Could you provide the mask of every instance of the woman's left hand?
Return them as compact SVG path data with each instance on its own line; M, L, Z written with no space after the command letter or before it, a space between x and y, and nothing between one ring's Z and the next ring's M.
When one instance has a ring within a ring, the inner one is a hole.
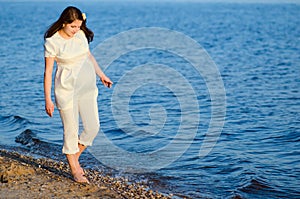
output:
M104 85L109 88L111 88L111 87L113 83L107 76L103 74L100 78L103 84Z

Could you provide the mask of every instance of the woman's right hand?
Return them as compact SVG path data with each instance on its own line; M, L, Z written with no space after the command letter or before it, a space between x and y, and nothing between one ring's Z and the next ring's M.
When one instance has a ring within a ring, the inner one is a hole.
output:
M54 108L54 103L51 101L46 101L45 108L46 113L51 117L53 116Z

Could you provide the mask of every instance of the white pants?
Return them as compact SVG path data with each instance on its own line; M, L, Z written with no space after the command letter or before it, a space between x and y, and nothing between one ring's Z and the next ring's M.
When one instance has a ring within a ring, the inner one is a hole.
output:
M81 144L85 146L91 146L94 139L98 133L100 126L99 120L98 111L97 99L88 97L82 97L80 98L74 98L73 107L65 110L59 110L63 125L64 133L64 142L62 152L65 154L74 154L79 152L78 144ZM83 126L83 132L78 136L79 126L79 117L80 115Z

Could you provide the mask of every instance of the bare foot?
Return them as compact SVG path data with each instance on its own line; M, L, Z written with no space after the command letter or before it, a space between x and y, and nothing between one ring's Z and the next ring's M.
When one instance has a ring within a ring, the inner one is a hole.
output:
M72 174L75 182L82 183L88 183L89 185L89 183L88 179L79 172L78 173Z
M83 169L80 165L78 159L76 162L76 167L79 173L83 175L85 174Z
M85 175L84 171L82 167L78 167L80 168L78 169L81 174L84 175Z

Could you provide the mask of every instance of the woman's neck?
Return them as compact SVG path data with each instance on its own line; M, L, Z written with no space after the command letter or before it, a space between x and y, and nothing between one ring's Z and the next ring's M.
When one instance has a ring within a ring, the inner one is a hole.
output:
M68 35L63 29L60 29L58 32L61 37L65 39L71 39L73 36Z

